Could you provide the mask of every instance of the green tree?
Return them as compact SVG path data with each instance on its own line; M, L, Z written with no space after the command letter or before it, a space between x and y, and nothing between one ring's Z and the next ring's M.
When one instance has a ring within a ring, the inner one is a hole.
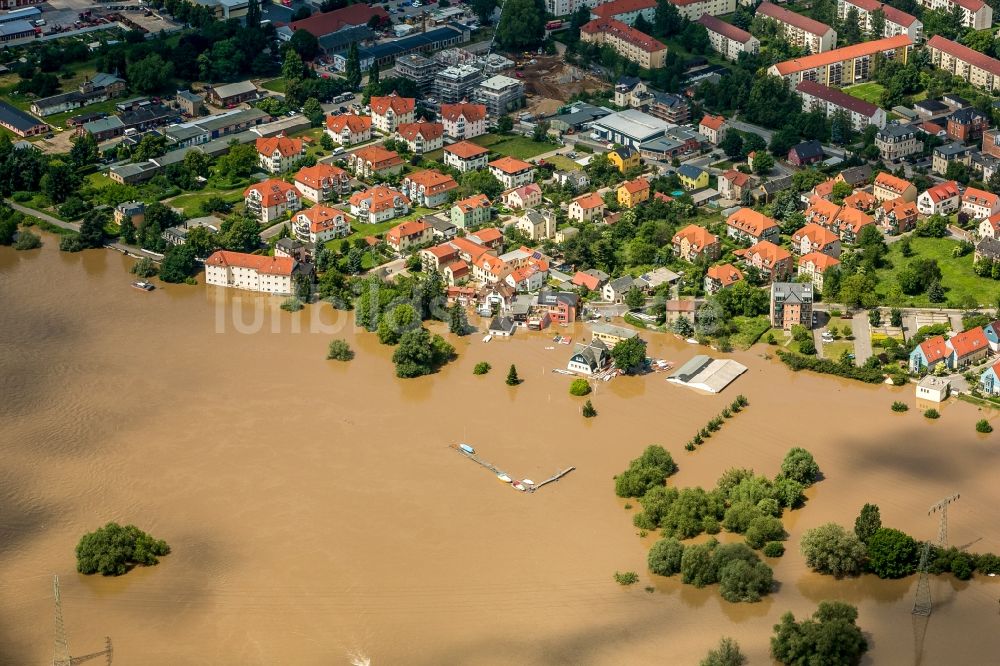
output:
M518 376L518 374L515 365L511 363L506 379L506 384L509 386L515 386L522 382Z
M468 333L470 329L465 310L466 309L457 302L448 309L449 327L449 331L454 334L460 335L464 335Z
M110 521L105 526L84 535L76 547L77 569L80 573L88 574L100 573L105 576L122 575L136 565L154 565L158 563L158 557L168 555L171 550L165 541L156 539L133 525L122 526Z
M720 641L717 647L710 650L706 657L700 662L700 666L743 666L747 661L746 657L741 651L737 642L731 638L723 637Z
M616 343L614 347L610 350L610 354L617 367L627 373L631 374L639 370L645 362L646 356L646 342L637 336Z
M881 9L876 9L870 13L870 22L869 39L874 40L881 39L883 36L885 31L886 21L885 12Z
M867 544L871 538L882 526L880 515L880 509L877 505L866 503L862 508L859 515L855 520L854 531L859 540L863 543Z
M166 252L161 265L159 278L164 282L173 283L183 282L195 272L196 266L194 251L186 245L171 246Z
M297 51L290 49L286 51L282 67L282 76L289 82L304 79L306 70L302 58Z
M325 114L319 101L314 97L309 97L306 101L302 109L303 114L308 118L312 127L319 127L324 124ZM308 32L304 30L300 30L295 33ZM324 133L324 137L329 136Z
M719 568L720 595L729 602L756 602L769 593L773 586L773 570L758 559L751 561L737 559Z
M158 271L156 264L149 257L142 257L131 267L130 272L135 275L141 278L148 278L156 275Z
M807 666L811 665L836 666L855 666L868 647L860 628L856 626L857 608L841 602L822 601L811 619L796 622L792 613L786 613L774 628L774 635L771 639L771 656L780 663L789 666Z
M775 163L774 159L770 154L760 151L758 151L754 157L753 162L753 172L759 175L768 175L774 167Z
M256 250L260 245L260 226L256 219L244 216L238 216L232 220L230 225L221 236L220 243L225 250L249 253Z
M109 221L110 217L106 210L96 210L92 209L83 219L80 226L79 238L81 245L85 248L97 248L103 246L105 235L104 230L105 224Z
M730 131L725 133L723 140L718 145L730 159L734 159L742 154L743 144L743 139L739 132L735 131Z
M26 229L22 229L17 235L17 239L13 246L15 250L22 251L36 249L42 246L41 237ZM76 238L67 236L66 238Z
M199 226L188 230L185 244L192 249L196 257L204 259L211 255L219 247L216 238L216 234L206 227Z
M70 160L78 169L93 164L97 161L99 156L97 142L93 135L87 132L75 136L71 139L72 145L69 155Z
M80 179L72 168L62 161L56 160L49 164L48 169L41 178L39 183L42 193L51 201L56 204L64 202L75 190Z
M13 244L17 232L18 226L17 218L13 217L8 210L7 215L0 217L0 245L9 246Z
M647 557L648 569L655 574L665 576L671 576L680 572L684 545L674 537L664 537L656 542L650 550Z
M478 376L487 374L491 369L491 365L487 362L483 361L476 364L473 370L473 374Z
M348 343L344 340L340 339L335 339L330 342L327 357L328 360L349 361L353 359L355 354Z
M799 447L794 447L786 455L781 465L781 471L782 475L798 482L805 487L811 486L814 482L819 474L820 470L813 457L807 450Z
M492 16L497 6L496 0L471 0L470 6L482 24L489 23Z
M803 537L801 547L808 566L819 573L832 575L838 578L845 576L852 576L862 574L866 553L865 546L856 535L849 533L842 527L834 523L828 523L819 527L807 531Z
M379 339L382 344L391 345L397 344L405 332L420 327L421 321L415 308L407 302L396 306L390 311L386 312L380 317L377 331Z
M448 361L454 354L454 348L439 335L432 336L425 328L420 327L404 332L401 337L392 359L396 366L396 376L402 378L411 378L429 374Z
M459 177L459 182L462 188L462 191L465 196L470 196L477 193L485 194L489 199L494 200L504 189L502 183L487 170L482 170L466 172Z
M625 295L624 302L630 309L637 310L645 306L646 300L644 293L638 288L633 285Z
M323 150L334 150L335 144L331 136L325 132L320 136L320 145Z
M345 67L345 80L347 88L351 90L357 90L360 85L362 78L362 74L360 64L360 60L357 42L352 41L349 49Z
M941 303L945 301L946 297L943 288L938 280L933 280L928 287L927 292L929 301L933 303Z
M653 34L657 37L669 37L675 35L682 29L684 22L677 9L674 5L665 0L657 0L655 11L653 30Z
M867 545L868 550L869 566L872 572L881 578L899 578L909 575L916 570L917 560L919 556L917 543L912 537L896 529L881 527L870 538Z
M318 40L312 33L307 30L295 30L292 36L288 43L288 47L293 50L305 61L311 61L319 55L320 51Z
M591 387L588 381L582 377L572 380L569 391L571 395L581 397L591 393Z
M132 88L143 93L153 93L165 89L171 85L174 71L174 63L164 60L158 53L153 53L132 63L127 68L126 75Z
M505 134L511 132L513 128L513 121L509 115L502 115L497 122L497 129L500 133Z
M661 446L650 444L639 458L630 461L629 467L615 478L616 495L620 497L643 497L650 489L663 486L667 478L677 472L677 466L669 453Z
M508 0L507 4L496 29L496 38L500 45L511 50L521 50L536 46L541 42L544 36L544 15L535 0Z

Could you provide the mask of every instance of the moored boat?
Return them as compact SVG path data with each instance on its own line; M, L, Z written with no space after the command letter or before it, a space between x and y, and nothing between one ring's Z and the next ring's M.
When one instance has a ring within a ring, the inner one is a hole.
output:
M511 483L512 479L507 475L503 473L497 475L497 478L501 481L505 483Z
M487 343L491 341L493 336L491 335L493 334L488 334L483 338L482 342Z
M459 448L464 452L470 454L474 454L475 452L474 448L472 446L463 443L459 445Z
M529 479L523 479L521 484L524 484L528 486L533 486L535 485L533 481Z
M153 284L145 281L135 281L131 283L132 287L145 291L151 291L155 288Z
M522 492L526 490L525 486L519 481L516 481L516 480L512 482L512 487L517 490L522 491Z

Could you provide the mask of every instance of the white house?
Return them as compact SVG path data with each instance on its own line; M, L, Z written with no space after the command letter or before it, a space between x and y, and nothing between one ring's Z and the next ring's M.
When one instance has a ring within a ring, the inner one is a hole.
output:
M439 149L443 147L444 126L440 123L421 120L414 123L400 123L395 131L397 139L403 141L414 154L421 154Z
M453 167L463 173L480 170L486 168L489 156L489 150L468 141L460 141L460 142L444 147L443 158L445 165Z
M310 167L304 167L295 174L295 186L303 198L319 203L332 199L338 195L345 194L350 191L350 176L346 171L338 167L323 163L319 163Z
M295 260L289 257L274 257L218 250L205 260L206 284L265 293L282 295L292 293L292 279L296 264Z
M299 160L305 153L304 143L299 139L292 139L280 135L275 137L265 138L258 138L255 143L258 153L260 166L270 173L279 173L289 170L295 162Z
M570 204L568 208L567 215L568 219L580 222L586 222L594 219L603 216L605 212L605 204L603 199L596 193L589 193L576 198Z
M567 370L589 376L597 373L607 367L610 362L610 355L607 347L600 339L594 339L588 344L577 344L573 353L567 365Z
M270 179L251 186L245 190L244 197L246 212L266 224L275 221L287 213L296 211L301 208L301 199L295 186L282 180Z
M404 194L389 187L380 185L353 194L349 200L352 215L360 222L375 224L405 215L409 212L410 201Z
M490 173L500 181L506 189L516 188L533 182L535 170L532 164L516 158L505 156L488 163Z
M968 187L962 195L961 200L961 211L967 214L971 219L978 220L984 220L1000 212L1000 198L995 194L974 188Z
M349 114L342 114L340 115L327 117L325 133L331 137L334 142L342 146L349 146L371 140L372 117Z
M325 205L318 204L310 208L303 210L294 215L292 219L293 232L300 240L318 244L335 238L349 236L351 230L349 222L342 211Z
M947 215L958 210L960 205L960 194L957 183L953 181L948 181L932 187L920 194L917 198L917 204L918 212L923 215L929 215L938 214Z
M388 96L376 97L371 97L370 104L372 122L375 128L387 134L395 132L399 124L411 123L415 121L415 99L399 97L395 92Z
M458 104L440 104L440 115L444 128L444 132L448 137L461 140L468 139L485 134L487 130L486 125L487 108L482 104L460 103Z
M555 215L548 211L540 211L533 209L528 209L524 213L515 223L515 227L534 241L551 238L555 235L556 223Z

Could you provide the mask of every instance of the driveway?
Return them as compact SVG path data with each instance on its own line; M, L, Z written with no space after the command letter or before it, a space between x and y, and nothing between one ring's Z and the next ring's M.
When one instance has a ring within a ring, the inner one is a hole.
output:
M860 366L868 360L873 354L871 340L870 325L867 311L860 311L852 318L852 331L855 337L855 356L856 364Z

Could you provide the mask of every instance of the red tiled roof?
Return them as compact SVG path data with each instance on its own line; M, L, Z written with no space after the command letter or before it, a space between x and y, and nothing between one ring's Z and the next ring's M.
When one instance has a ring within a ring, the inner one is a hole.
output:
M962 196L962 202L980 206L992 207L996 206L1000 198L995 194L974 188L968 187Z
M703 25L709 32L714 32L734 41L745 44L752 39L752 35L748 32L708 14L704 14L696 21Z
M925 192L934 203L938 203L944 200L959 196L959 192L957 182L953 180L942 183L934 186L925 191Z
M731 264L728 263L709 267L706 273L708 277L721 283L722 288L727 287L743 279L743 275L741 271Z
M397 152L388 150L380 145L371 145L357 150L352 153L356 158L366 162L370 162L375 166L384 168L390 166L403 163Z
M656 8L656 0L613 0L610 2L599 5L591 10L591 14L604 18L610 18L622 14Z
M984 7L986 3L981 0L955 0L956 4L957 4L973 13L978 11Z
M918 213L917 207L914 202L906 202L901 198L884 201L881 206L882 209L885 214L893 214L897 219L905 219L911 217L916 217Z
M579 286L583 286L592 291L598 289L600 286L600 280L595 276L581 271L577 271L572 280L572 284Z
M338 220L342 221L346 219L342 211L325 205L317 205L299 212L295 217L303 217L309 221L311 232L317 233L337 226Z
M368 116L361 116L353 114L344 114L336 116L328 116L326 120L327 128L338 134L347 126L352 134L358 134L370 129L372 124L372 119Z
M434 194L457 188L459 184L449 175L447 175L433 169L429 169L410 174L405 180L415 184L424 188L427 194Z
M302 140L297 139L293 139L281 136L266 138L257 138L255 144L258 153L262 155L271 156L276 150L280 153L282 157L292 157L301 153L303 146Z
M844 198L844 205L853 208L860 210L872 209L878 204L878 200L869 192L863 190L859 190Z
M774 66L781 76L848 60L884 51L903 48L914 45L912 41L907 35L897 35L897 36L865 42L820 53L805 56L778 63Z
M878 107L863 100L838 90L810 80L802 80L796 87L797 92L809 95L833 104L837 106L870 118L876 114Z
M758 237L768 229L778 226L775 220L749 208L743 208L731 214L727 219L727 226L731 226L741 231L748 233L753 236Z
M718 238L713 234L703 227L693 224L689 224L674 235L673 242L678 243L684 239L702 249L710 245L718 243Z
M489 166L507 174L515 174L535 168L532 164L516 158L505 156L496 160L489 162Z
M205 260L206 266L234 267L252 269L260 273L270 275L291 275L295 266L295 260L290 257L275 257L218 250Z
M769 241L761 241L746 250L745 256L750 257L754 255L759 255L765 265L773 267L778 263L784 260L791 258L791 254L783 248Z
M949 356L951 351L948 346L943 336L940 335L926 340L919 345L925 357L926 361L930 364L944 359Z
M667 48L662 42L613 18L598 18L585 24L580 28L581 32L592 34L610 34L644 51L651 53L661 51Z
M288 192L294 192L298 197L298 193L294 185L278 179L270 179L251 186L244 191L244 199L254 190L260 194L262 204L266 207L270 207L286 201L286 196Z
M421 250L436 257L439 261L458 254L458 248L450 243L447 242L442 244Z
M886 172L881 172L876 177L874 182L875 186L895 192L901 195L906 189L912 185L909 181L895 176Z
M722 174L723 179L730 181L737 187L744 187L751 180L751 176L743 173L734 169L729 169Z
M948 342L959 359L974 353L988 348L988 342L984 332L983 328L980 326L957 334L950 338Z
M866 12L870 13L878 10L882 11L887 21L905 27L910 27L917 20L916 17L909 14L889 5L882 3L877 0L845 0L847 4L852 5Z
M798 261L798 266L803 266L808 263L812 263L817 271L821 273L832 267L838 266L840 262L839 260L826 254L819 252L811 252L800 257Z
M388 96L370 97L370 107L373 114L384 115L391 108L396 115L402 115L414 111L415 107L415 98L405 98L399 96L394 92Z
M457 104L440 104L440 114L442 118L451 121L457 121L460 117L464 116L467 122L474 122L485 119L487 112L486 106L482 104L462 103Z
M373 213L379 212L388 208L394 207L394 203L397 198L409 205L410 201L407 197L398 191L382 185L379 185L363 191L356 192L349 197L349 202L352 206L359 207L365 200L370 200L370 202L368 210Z
M792 234L792 240L796 245L800 244L803 239L807 239L811 244L823 248L839 240L838 236L832 232L816 223L809 223Z
M358 26L367 25L372 17L376 16L384 20L389 20L389 15L384 8L377 6L373 7L365 4L354 4L340 9L325 13L318 13L307 18L290 23L289 27L294 31L301 29L306 30L318 38L338 31L345 26Z
M700 122L700 126L706 127L712 130L718 131L722 127L725 122L725 118L722 116L715 116L707 113Z
M347 175L346 171L338 167L323 163L319 163L310 167L303 167L295 174L295 181L300 182L311 188L320 188L323 180L339 180Z
M927 42L927 47L939 50L957 59L981 69L993 75L1000 76L1000 61L972 49L957 42L952 41L938 35L934 35Z
M625 189L629 194L635 194L650 187L649 181L643 178L638 178L634 180L626 182L622 185L620 187Z
M582 195L573 200L573 203L577 203L583 210L589 210L605 206L604 201L597 193L587 193L589 194Z
M386 237L387 241L394 241L397 243L403 238L420 234L430 228L430 224L423 220L414 220L402 223L392 228L387 232Z
M946 129L937 124L930 121L925 121L917 125L918 129L928 134L933 135L937 135Z
M452 153L464 160L480 156L484 154L488 154L490 150L468 141L462 141L445 147L443 151Z
M422 120L415 123L407 123L398 125L397 130L397 134L408 141L412 141L416 139L419 134L424 140L429 140L441 138L444 132L444 124Z
M765 1L758 6L756 14L793 26L807 32L818 36L822 36L831 31L831 27L823 23L776 5L770 2Z
M502 239L503 235L501 231L492 227L486 227L477 231L467 234L466 238L473 239L478 239L479 244L483 245L487 245Z
M480 208L489 207L491 204L488 198L485 194L479 193L455 202L454 205L458 207L464 212L468 212Z
M836 222L839 229L849 227L856 236L863 227L874 223L873 218L858 209L847 206L843 206L837 216Z

